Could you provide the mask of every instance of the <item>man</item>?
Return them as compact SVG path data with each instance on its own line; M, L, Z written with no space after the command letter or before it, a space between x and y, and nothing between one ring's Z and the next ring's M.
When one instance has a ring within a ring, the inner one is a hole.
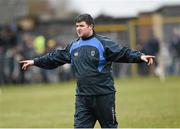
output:
M76 98L75 108L74 123L74 128L93 128L95 124L96 120L98 120L102 128L117 128L118 124L116 120L115 111L115 93L114 82L112 77L111 68L112 62L135 63L139 63L144 61L148 63L148 65L153 64L153 60L154 56L146 55L143 54L138 51L134 51L126 47L123 47L115 43L108 38L103 36L97 35L94 31L94 21L92 17L88 14L83 14L78 16L75 20L76 24L76 31L79 38L73 41L63 50L56 50L41 57L36 58L32 60L19 61L23 64L22 69L26 70L28 66L34 65L46 69L52 69L62 65L66 63L71 63L74 74L77 79Z

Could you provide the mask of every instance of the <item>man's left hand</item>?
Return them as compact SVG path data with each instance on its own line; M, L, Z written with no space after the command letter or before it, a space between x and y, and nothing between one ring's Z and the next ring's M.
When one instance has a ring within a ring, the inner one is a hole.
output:
M154 62L155 56L149 55L141 55L141 60L145 61L148 65L152 65Z

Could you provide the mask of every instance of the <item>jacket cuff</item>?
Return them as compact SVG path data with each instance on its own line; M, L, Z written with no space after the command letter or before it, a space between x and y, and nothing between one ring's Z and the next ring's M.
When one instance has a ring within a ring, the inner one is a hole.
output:
M146 55L145 54L140 52L138 56L138 59L140 63L144 62L141 58L142 55Z
M34 61L34 65L37 66L39 62L38 58L34 58L33 61Z

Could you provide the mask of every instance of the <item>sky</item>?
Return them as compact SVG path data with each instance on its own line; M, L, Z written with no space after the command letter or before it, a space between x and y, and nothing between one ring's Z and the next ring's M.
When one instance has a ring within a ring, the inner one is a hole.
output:
M120 17L137 16L138 14L138 13L146 11L152 11L162 6L163 5L170 5L179 4L180 6L180 0L69 0L70 5L69 7L73 10L77 10L81 13L88 13L95 17L103 13L104 14L116 17Z

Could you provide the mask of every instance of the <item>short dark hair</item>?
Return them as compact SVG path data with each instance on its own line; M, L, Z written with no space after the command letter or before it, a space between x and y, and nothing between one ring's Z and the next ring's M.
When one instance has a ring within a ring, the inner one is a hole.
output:
M75 23L76 23L84 21L89 25L91 25L92 23L93 27L95 23L94 20L90 14L82 14L78 16L75 18Z

